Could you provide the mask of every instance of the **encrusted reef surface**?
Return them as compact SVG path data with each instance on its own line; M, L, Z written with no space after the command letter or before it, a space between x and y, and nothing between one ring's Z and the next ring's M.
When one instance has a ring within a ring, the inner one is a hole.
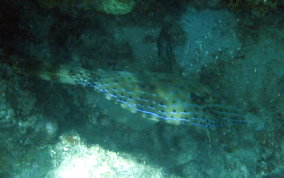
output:
M42 1L2 0L0 4L0 171L0 177L179 177L282 177L284 173L284 27L283 3L279 1L225 1L221 0L199 1L149 0L145 1L119 0L91 0L81 1L63 0L59 1L47 0ZM194 115L192 110L180 110L191 103L196 110L202 106L211 106L218 103L218 114L205 107ZM123 13L115 6L108 6L121 13L99 9L97 4L109 5L115 3L126 5ZM190 112L199 124L179 124L183 115ZM238 117L244 122L232 122L231 118L234 113L227 113L225 107L230 107L240 111ZM78 73L58 73L64 65ZM208 125L212 121L224 121L223 125ZM48 74L43 72L42 63L48 64ZM85 80L83 70L87 71L92 80ZM24 70L19 72L19 63L24 64ZM170 122L155 122L160 118ZM110 90L119 91L118 93L105 93ZM165 114L160 114L166 103ZM126 96L128 101L120 105ZM62 83L58 75L66 80ZM150 111L156 115L148 117ZM76 75L75 79L67 78ZM148 101L155 105L151 106Z

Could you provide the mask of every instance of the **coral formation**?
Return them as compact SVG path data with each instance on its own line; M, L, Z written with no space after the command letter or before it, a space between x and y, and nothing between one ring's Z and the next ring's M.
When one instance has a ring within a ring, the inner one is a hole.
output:
M129 13L133 10L135 4L135 0L104 0L100 2L99 2L97 7L95 8L99 11L100 11L104 12L108 14L119 15L123 15Z

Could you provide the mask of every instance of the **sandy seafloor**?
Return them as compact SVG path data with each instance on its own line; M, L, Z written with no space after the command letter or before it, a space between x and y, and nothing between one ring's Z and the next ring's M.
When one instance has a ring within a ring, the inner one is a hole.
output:
M242 124L230 124L224 127L206 128L191 126L178 126L160 122L150 124L143 118L137 123L132 112L123 112L121 108L108 107L109 102L92 89L45 81L23 74L18 74L6 62L1 62L0 69L0 178L75 177L184 177L201 178L205 177L234 178L267 177L275 178L284 176L284 22L283 6L278 10L256 15L247 9L233 9L222 6L186 2L176 5L173 1L163 4L163 1L149 1L149 6L134 9L132 13L125 15L109 15L90 9L83 9L62 4L58 7L48 8L40 5L33 1L18 1L10 2L5 0L1 2L0 31L0 45L1 58L20 59L28 60L33 59L56 64L63 64L95 70L99 68L106 70L171 72L182 76L186 80L199 81L212 89L222 103L227 103L245 110L242 117L250 122Z

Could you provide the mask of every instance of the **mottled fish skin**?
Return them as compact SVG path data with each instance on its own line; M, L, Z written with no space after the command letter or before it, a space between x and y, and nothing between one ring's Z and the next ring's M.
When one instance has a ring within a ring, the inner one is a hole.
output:
M182 125L190 125L204 127L220 127L228 122L237 123L243 123L240 112L237 108L231 107L210 102L210 93L206 87L197 84L189 82L179 77L170 74L152 73L148 72L142 73L134 73L122 71L108 71L98 70L93 72L80 68L71 68L66 66L62 66L55 71L51 72L43 70L37 74L44 80L56 80L61 83L85 86L93 88L97 91L105 95L107 99L118 104L123 108L133 113L140 113L143 118L151 119L157 121L164 121L171 124Z

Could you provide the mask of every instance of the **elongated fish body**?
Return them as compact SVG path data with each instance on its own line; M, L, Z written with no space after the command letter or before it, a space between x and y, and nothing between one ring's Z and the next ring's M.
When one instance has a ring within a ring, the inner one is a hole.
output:
M217 127L228 122L242 123L244 121L240 119L239 120L240 114L238 109L231 107L217 104L213 104L210 100L208 89L198 84L189 82L179 77L169 74L152 73L148 72L140 73L134 73L122 71L108 71L98 70L93 72L80 68L71 68L66 66L62 66L54 70L42 70L37 72L38 76L43 79L53 81L55 80L61 83L77 85L80 85L93 88L98 92L102 93L107 99L120 105L122 109L125 109L133 113L138 113L144 118L159 121L164 121L171 124L181 125L181 124L205 127Z

